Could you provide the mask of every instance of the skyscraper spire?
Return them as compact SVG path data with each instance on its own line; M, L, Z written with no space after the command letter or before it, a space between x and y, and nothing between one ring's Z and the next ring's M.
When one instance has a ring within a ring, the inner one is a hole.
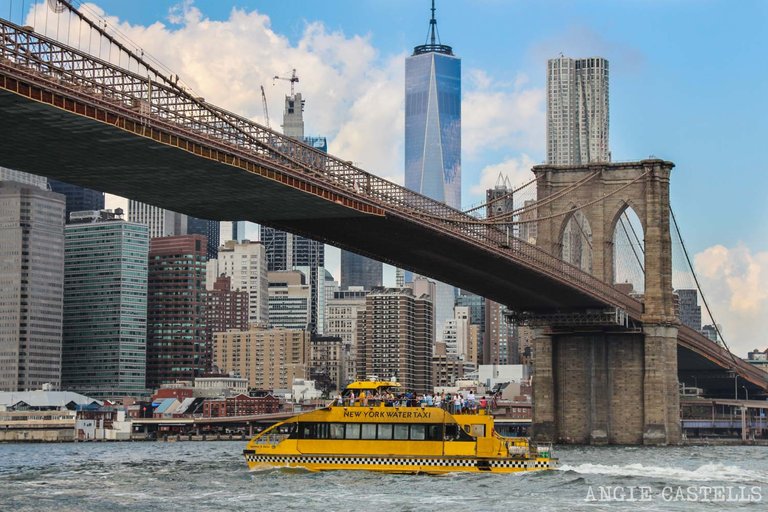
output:
M437 24L435 16L435 2L436 1L432 0L432 5L431 9L432 15L430 22L430 26L431 36L430 41L433 46L436 44L436 24Z
M452 48L449 46L440 44L439 38L439 34L437 30L437 23L435 14L436 10L434 0L432 0L430 26L428 33L428 42L423 45L416 46L414 49L414 55L433 52L436 53L441 53L449 55L453 55Z

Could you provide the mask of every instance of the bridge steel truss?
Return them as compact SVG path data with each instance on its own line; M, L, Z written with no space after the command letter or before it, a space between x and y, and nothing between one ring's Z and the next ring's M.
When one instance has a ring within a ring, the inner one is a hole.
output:
M495 251L518 263L526 265L607 305L623 309L631 316L639 319L643 308L641 302L535 246L515 238L510 239L505 231L492 225L478 224L474 218L456 209L361 170L353 165L195 97L161 76L144 77L0 18L0 87L35 101L45 103L70 112L116 126L125 131L185 150L202 157L227 164L344 205L366 214L404 217L487 250Z
M365 215L394 217L426 226L463 242L498 255L576 290L600 304L621 310L636 321L642 321L643 303L578 268L521 239L512 237L500 226L481 222L475 217L366 172L351 164L209 103L186 90L135 55L129 54L143 74L125 69L4 19L0 18L0 88L25 98L116 127L127 132L184 150L199 157L232 166L346 207ZM744 378L764 389L768 387L764 376L756 374L754 368L700 335L680 326L680 344L720 363L729 359Z

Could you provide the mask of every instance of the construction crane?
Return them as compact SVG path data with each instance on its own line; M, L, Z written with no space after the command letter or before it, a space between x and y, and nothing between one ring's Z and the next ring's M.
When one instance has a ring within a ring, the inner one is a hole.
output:
M297 76L296 69L292 69L292 75L289 77L283 77L277 76L277 75L273 77L273 84L274 86L274 81L279 79L289 81L291 84L291 96L294 96L294 87L295 83L299 82L299 77Z
M265 120L266 128L271 129L268 111L268 107L265 92L263 85L261 85L262 104Z

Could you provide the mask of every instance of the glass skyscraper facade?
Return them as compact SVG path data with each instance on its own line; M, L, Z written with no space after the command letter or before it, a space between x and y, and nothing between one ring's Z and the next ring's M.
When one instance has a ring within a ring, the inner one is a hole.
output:
M426 44L415 47L413 55L406 59L405 92L405 187L458 209L461 207L461 60L454 55L451 47L439 43L436 39L436 22L433 5L429 40ZM442 333L444 322L452 318L456 292L455 287L437 282L434 300L435 332Z
M383 263L349 251L341 250L340 261L340 271L341 275L340 280L342 289L347 289L351 286L361 286L367 290L382 286L383 278Z
M48 182L52 191L62 194L66 196L66 213L65 222L69 222L71 213L77 211L85 211L87 210L96 211L104 209L105 205L105 193L56 180L50 179Z
M64 253L64 222L65 196L38 188L37 184L31 184L0 180L0 391L28 391L41 389L44 384L51 384L57 390L61 383L61 357Z
M440 201L459 209L461 205L461 60L453 54L449 46L429 44L416 47L413 55L406 59L405 94L405 187Z
M199 234L207 237L207 256L209 260L217 258L220 239L220 222L215 220L200 219L193 217L187 217L187 234Z
M64 311L62 365L62 388L82 393L95 398L118 398L124 396L140 396L145 394L147 289L149 237L147 226L115 219L113 214L102 212L101 218L74 220L65 227Z

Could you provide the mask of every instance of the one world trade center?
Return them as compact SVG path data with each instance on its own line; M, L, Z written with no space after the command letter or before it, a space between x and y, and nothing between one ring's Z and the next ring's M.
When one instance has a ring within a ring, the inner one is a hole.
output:
M451 47L440 43L438 35L433 1L429 31L424 45L416 46L412 55L406 59L405 92L405 187L456 208L461 208L461 60L454 55ZM445 320L453 317L455 294L453 286L438 283L435 300L435 331L438 338L442 337L442 330Z

